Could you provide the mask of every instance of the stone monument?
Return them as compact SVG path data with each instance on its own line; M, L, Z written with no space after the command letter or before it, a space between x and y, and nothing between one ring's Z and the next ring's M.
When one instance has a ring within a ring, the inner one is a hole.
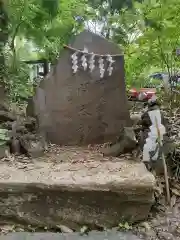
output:
M81 145L93 143L103 143L109 141L114 141L121 131L123 127L131 125L125 86L124 65L124 58L122 53L118 46L99 36L88 31L84 31L75 37L71 44L65 47L51 72L42 80L36 90L36 93L34 97L35 109L41 131L44 133L49 141L56 144L69 145Z

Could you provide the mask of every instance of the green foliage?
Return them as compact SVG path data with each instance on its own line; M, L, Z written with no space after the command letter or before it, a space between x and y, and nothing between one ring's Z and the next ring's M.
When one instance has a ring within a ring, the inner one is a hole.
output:
M4 5L4 1L0 0L0 83L3 83L4 81L4 67L5 63L4 56L4 47L8 39L8 18L6 10Z
M180 46L180 18L178 12L180 9L180 1L161 0L157 1L153 0L145 0L141 3L135 3L134 8L135 15L134 13L133 21L137 23L135 32L140 33L136 35L133 41L127 42L124 46L126 61L126 69L127 81L134 84L134 79L136 84L142 82L141 78L143 75L143 80L149 74L155 71L159 71L168 72L170 76L177 72L180 66L180 62L178 58L175 53L175 49ZM125 14L127 17L127 12Z
M90 30L95 31L95 27L104 36L116 43L123 49L125 56L126 79L128 87L134 86L141 87L147 79L147 76L154 71L163 71L168 72L170 76L180 68L180 60L175 54L175 49L180 46L180 0L125 0L121 1L117 0L37 0L9 0L4 2L7 4L1 6L3 1L0 0L0 14L4 13L6 17L4 35L6 39L0 39L6 46L0 47L5 57L6 68L5 81L10 93L10 97L14 100L25 98L32 94L32 87L29 82L29 68L24 64L22 64L22 60L28 60L37 59L42 57L54 61L63 48L63 44L67 44L72 37L84 28L84 26L90 24ZM7 25L8 27L8 36L7 33Z
M29 41L33 42L34 46L38 48L40 51L44 51L48 59L49 58L54 58L59 52L65 42L67 42L72 34L75 24L74 15L82 15L85 2L84 0L68 0L70 1L62 0L60 2L56 0L49 1L45 0L41 1L29 0L9 0L8 11L10 22L9 26L10 38L10 46L13 47L16 36L23 36ZM55 9L56 11L52 10Z
M59 6L60 1L58 0L41 0L41 4L42 8L48 12L52 17L56 16L58 14Z
M70 1L63 0L59 1L59 0L9 0L6 3L6 11L8 15L8 27L9 29L8 42L3 50L5 53L5 61L6 65L4 74L5 78L6 87L9 91L10 97L13 100L25 99L32 94L32 84L29 83L29 67L21 62L25 60L34 60L42 57L52 61L59 55L64 43L68 43L73 34L81 28L83 23L77 23L75 20L75 16L83 16L86 3L86 0L68 0Z
M119 226L119 230L123 230L127 231L132 230L132 226L128 224L130 223L126 222L124 223L119 223L118 228Z
M10 139L10 137L8 135L9 131L6 129L0 129L0 146L5 145L7 141L11 140Z
M29 69L27 65L23 63L19 62L20 63L16 62L16 67L14 68L9 68L8 71L8 80L9 78L8 85L10 95L10 99L13 101L19 101L28 99L29 96L32 96L33 92L33 87L29 80ZM20 72L19 70L20 68Z

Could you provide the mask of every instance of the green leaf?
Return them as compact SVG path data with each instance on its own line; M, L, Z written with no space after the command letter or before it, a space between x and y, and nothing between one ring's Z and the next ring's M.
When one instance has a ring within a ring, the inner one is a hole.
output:
M0 140L0 146L6 145L6 141L4 141Z
M9 131L6 129L0 129L0 141L4 141L2 142L10 140L10 137L8 135Z
M0 129L0 134L3 135L7 134L8 132L8 130L6 129Z
M129 225L127 221L126 223L125 221L124 228L128 230L132 229L132 226Z

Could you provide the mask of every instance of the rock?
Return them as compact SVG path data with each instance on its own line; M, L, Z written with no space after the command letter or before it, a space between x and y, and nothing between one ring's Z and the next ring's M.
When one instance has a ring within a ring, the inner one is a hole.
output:
M147 231L144 233L144 235L146 238L144 239L149 240L157 240L157 236L155 231L151 230Z
M7 153L7 150L9 153L9 147L5 145L0 145L0 159L1 159L5 157L6 157Z
M48 74L40 83L36 90L36 93L34 97L36 114L39 121L39 127L44 130L47 135L47 141L60 145L77 145L102 144L105 142L114 142L120 130L125 126L131 126L125 86L124 71L124 58L121 51L118 46L110 42L98 35L85 30L81 33L76 35L73 41L70 43L73 48L79 49L85 45L89 52L97 52L102 55L111 54L120 54L121 56L117 58L113 66L114 71L113 71L111 76L106 75L104 80L100 78L98 62L95 62L95 70L91 73L85 72L81 70L74 74L72 74L71 57L72 52L67 49L63 50L67 53L61 55L54 67L55 71Z
M141 114L131 114L130 119L131 117L132 123L133 126L138 125L141 123Z
M170 233L168 232L159 232L158 235L159 239L162 240L175 240L174 236Z
M28 131L25 126L19 126L16 128L16 132L22 134L27 134L28 132Z
M35 107L33 97L29 97L29 99L27 101L26 116L31 117L35 117Z
M25 122L24 121L24 125L29 132L34 132L36 129L36 119L34 118L27 118Z
M19 140L14 138L12 138L10 144L10 152L14 154L21 154L21 145Z
M44 149L42 144L39 140L38 142L32 142L31 141L30 146L27 150L27 154L29 157L36 158L43 156L44 152Z
M26 134L22 136L22 137L24 141L35 141L39 139L41 137L35 134L29 133Z
M28 133L28 131L24 125L24 124L23 120L19 120L21 119L18 120L13 122L12 125L12 134L14 137L19 134L24 134Z
M2 123L1 122L1 127L7 129L8 130L12 130L12 126L13 122L11 121L7 121Z
M43 141L42 143L40 136L38 139L38 136L31 134L27 134L23 136L20 139L20 144L23 150L22 151L28 155L30 157L34 158L41 157L44 153L44 148Z
M34 158L41 157L44 153L44 149L41 142L37 141L39 142L32 141L26 142L22 142L21 140L21 145L23 148L23 152L24 152L30 157Z
M147 218L152 205L154 201L153 194L155 183L155 179L153 175L147 171L143 164L129 161L113 162L109 161L101 162L96 161L86 162L86 164L78 163L75 164L67 163L56 164L54 168L52 163L48 162L44 163L38 161L38 169L36 166L30 171L16 168L11 165L1 164L0 173L0 203L1 220L8 219L21 220L21 222L25 222L29 225L52 227L56 228L59 224L65 225L74 230L78 230L84 225L90 228L103 227L109 228L117 226L121 221L136 222Z
M68 227L64 225L57 225L57 226L61 231L63 233L73 233L73 230Z
M66 239L71 240L85 240L83 239L90 240L135 240L139 240L141 239L131 233L119 232L108 232L110 233L104 232L92 232L90 233L86 236L80 236L79 233L68 233L70 234L53 233L49 232L39 233L15 232L17 233L9 233L5 235L0 235L0 240L25 240L23 239L30 240L50 240L48 239L55 240L62 240Z
M0 123L8 121L12 121L16 120L16 117L12 114L9 112L5 112L7 111L0 110Z
M139 225L143 227L144 227L146 231L152 230L151 229L151 227L148 222L143 222Z
M28 132L28 131L25 126L19 126L16 130L16 132L23 134L29 133Z
M119 138L117 143L110 145L112 146L106 147L101 149L101 153L102 152L104 156L110 156L117 157L122 154L124 153L131 152L136 148L137 144L136 137L135 139L135 134L132 128L128 127L125 127L124 130Z
M150 240L158 240L157 237L157 236L156 232L151 229L152 230L145 231L145 229L139 229L139 233L138 231L137 234L141 239Z

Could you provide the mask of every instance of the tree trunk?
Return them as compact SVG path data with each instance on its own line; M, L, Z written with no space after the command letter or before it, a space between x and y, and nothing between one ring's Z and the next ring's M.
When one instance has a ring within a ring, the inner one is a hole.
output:
M8 17L5 8L4 4L4 0L0 0L0 100L3 100L5 97L5 86L4 82L5 76L5 61L4 52L4 48L7 42L8 38Z

